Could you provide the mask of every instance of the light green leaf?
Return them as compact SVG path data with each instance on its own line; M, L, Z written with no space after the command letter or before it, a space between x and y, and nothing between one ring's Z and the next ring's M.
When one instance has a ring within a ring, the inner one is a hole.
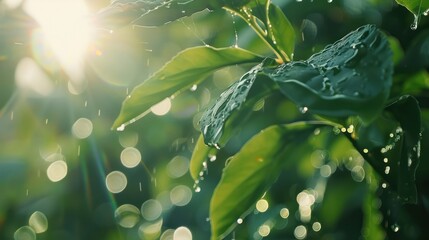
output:
M125 100L122 105L121 111L114 123L112 128L124 127L142 117L153 105L158 103L166 98L186 89L190 88L193 84L197 84L204 80L208 75L221 68L232 65L239 64L257 62L261 62L263 59L255 54L240 48L216 48L204 46L202 47L196 47L187 49L181 52L159 70L141 84L135 87L131 93Z
M366 25L352 32L333 44L328 46L322 51L312 56L307 61L300 61L283 64L274 69L266 69L265 71L274 81L278 83L283 94L303 108L313 113L332 118L346 118L352 115L357 115L367 124L377 117L382 110L389 93L392 82L393 64L391 59L392 54L385 36L372 25Z
M214 154L216 153L216 149L205 144L204 141L203 135L200 135L194 148L190 162L190 173L193 179L196 181L200 176L201 171L205 168L203 164L209 159L210 154Z
M269 6L266 23L268 32L268 35L272 40L278 50L283 56L285 59L292 60L294 51L295 43L295 33L294 29L292 25L279 7L271 3Z
M265 129L248 141L237 154L232 157L223 172L222 177L213 194L210 207L210 218L212 230L212 239L222 239L230 233L236 224L239 218L244 218L253 207L255 203L268 189L276 180L285 164L292 163L295 159L288 158L288 153L307 140L307 137L313 133L313 129L317 126L304 122L285 125L276 125Z

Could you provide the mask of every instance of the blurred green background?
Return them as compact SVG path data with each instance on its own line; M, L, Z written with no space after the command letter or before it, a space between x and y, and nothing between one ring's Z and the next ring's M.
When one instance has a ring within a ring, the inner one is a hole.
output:
M114 30L98 27L92 16L111 2L104 0L91 1L65 0L1 0L0 8L0 239L172 239L176 240L210 239L210 227L208 209L211 195L225 164L225 158L238 150L241 145L261 127L280 120L290 122L306 118L294 104L280 96L273 96L255 106L255 113L251 120L245 123L243 129L213 160L197 189L188 171L191 154L199 133L198 121L202 113L224 89L252 66L236 66L220 70L203 83L155 107L142 119L119 132L110 129L123 101L132 89L181 50L198 45L225 47L237 45L266 56L273 56L242 20L222 10L205 11L159 27L128 26ZM423 132L421 161L417 176L419 205L401 205L348 142L334 133L321 131L298 152L295 168L285 172L263 199L257 203L255 212L241 223L229 239L422 239L429 234L429 203L427 151L429 147L427 133ZM366 0L300 1L276 0L295 28L298 36L294 60L304 59L363 24L375 24L391 37L395 55L395 76L392 94L414 94L423 109L423 129L428 127L429 85L429 18L422 15L417 30L411 30L413 15L391 0Z

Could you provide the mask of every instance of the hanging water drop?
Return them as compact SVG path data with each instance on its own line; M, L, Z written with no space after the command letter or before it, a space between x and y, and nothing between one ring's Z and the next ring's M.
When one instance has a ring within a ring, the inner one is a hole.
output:
M120 125L116 130L119 131L124 131L125 129L125 124Z
M242 218L238 218L237 221L238 224L242 224L243 223L243 219Z
M426 9L423 13L424 16L428 16L429 14L429 9Z
M391 227L392 231L396 232L400 231L398 230L400 229L398 224L393 224Z
M412 30L416 30L418 28L419 16L419 15L414 14L414 20L412 24L411 23L410 27Z

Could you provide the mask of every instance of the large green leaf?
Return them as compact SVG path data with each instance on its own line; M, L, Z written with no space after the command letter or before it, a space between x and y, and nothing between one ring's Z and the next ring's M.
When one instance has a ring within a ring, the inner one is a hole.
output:
M300 61L283 64L274 69L266 69L267 74L278 83L283 94L308 111L328 117L345 118L351 115L358 115L364 122L369 123L380 113L388 96L392 81L393 64L391 59L392 54L385 36L372 25L366 25L352 32L333 44L328 46L322 51L312 56L307 61Z
M133 122L143 115L150 107L168 97L190 87L194 84L197 84L206 78L210 74L219 69L226 66L245 63L260 62L262 58L248 51L238 48L216 48L204 46L202 47L196 47L187 49L181 52L159 70L141 84L134 88L130 95L124 101L119 115L112 127L117 128L120 126L124 127L128 124Z
M421 123L420 110L417 101L412 96L403 96L386 107L384 114L378 118L371 124L367 126L362 126L356 125L356 131L351 135L350 140L361 153L364 158L368 161L379 175L386 181L389 188L396 192L403 202L410 203L416 203L417 199L417 192L415 184L415 175L419 161L420 155L420 145Z
M200 125L206 144L218 147L220 138L221 138L224 125L226 121L235 110L240 108L243 103L245 102L263 64L259 64L253 68L230 86L227 90L225 90L211 107L205 111L200 121ZM265 92L263 88L261 91Z
M212 239L221 239L230 233L236 224L238 219L246 216L255 204L275 181L278 177L285 164L293 163L294 159L288 158L287 152L291 152L298 146L307 140L306 138L313 133L314 125L307 123L297 123L286 125L278 125L272 126L262 131L247 142L237 154L232 157L223 172L222 177L213 194L210 207L210 218L212 230Z

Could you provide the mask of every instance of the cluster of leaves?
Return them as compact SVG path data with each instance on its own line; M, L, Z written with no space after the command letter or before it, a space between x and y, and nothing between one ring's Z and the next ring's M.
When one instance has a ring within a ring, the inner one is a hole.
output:
M254 63L254 67L223 92L212 106L205 111L200 122L202 134L196 145L191 161L191 175L197 182L210 155L226 145L231 137L238 131L240 126L252 113L253 106L259 101L279 92L292 101L304 112L312 113L311 120L291 123L281 122L263 129L242 146L240 150L229 159L211 199L210 214L213 239L223 238L231 232L238 219L246 216L254 205L274 183L284 168L297 160L290 157L298 146L309 139L316 129L324 128L341 132L404 203L417 203L417 194L415 184L415 174L419 161L421 126L419 105L416 99L410 95L396 96L391 94L393 71L392 51L387 37L373 25L364 25L306 60L293 61L295 38L294 29L280 8L268 0L226 1L177 1L164 2L144 1L117 1L100 13L99 17L113 27L123 24L158 25L192 14L206 8L213 9L223 8L239 16L252 27L265 44L273 51L275 58L267 58L237 47L217 48L206 46L190 48L179 53L159 70L135 88L124 102L120 113L112 127L116 129L122 129L142 116L154 105L161 101L204 81L207 77L218 69L239 64ZM421 14L421 3L416 9L416 1L398 1L415 14ZM391 164L386 170L385 159ZM157 14L166 11L170 14Z

